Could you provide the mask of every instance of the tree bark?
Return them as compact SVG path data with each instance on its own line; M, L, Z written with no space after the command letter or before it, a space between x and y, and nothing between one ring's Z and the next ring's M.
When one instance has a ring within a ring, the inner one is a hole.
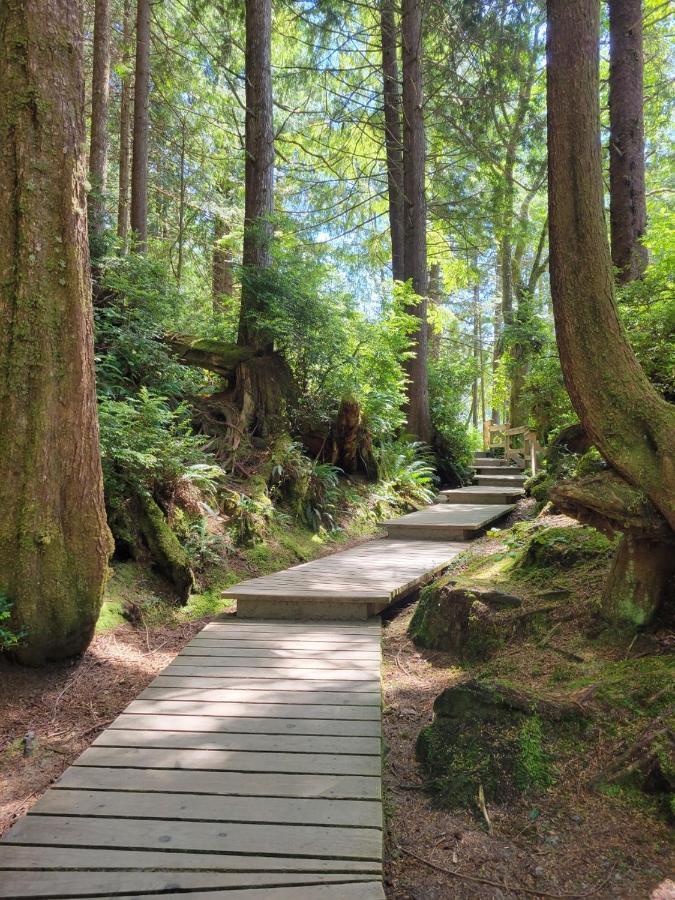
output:
M88 197L89 228L93 246L98 254L103 250L102 244L105 227L105 196L107 176L107 125L110 75L111 0L96 0L93 39L93 56L91 130L89 165L90 191Z
M392 276L395 281L404 281L404 220L403 161L401 130L401 100L399 90L397 54L397 33L393 0L381 0L380 8L382 65L383 83L383 104L384 112L390 230L392 251Z
M574 407L584 427L608 463L631 484L645 492L673 529L675 525L675 462L672 451L675 440L675 409L659 396L646 377L626 339L617 314L612 267L603 212L603 186L600 149L599 84L599 4L594 0L548 0L548 109L549 233L551 288L557 338L565 382Z
M619 283L625 283L640 277L648 262L647 251L641 242L647 223L645 181L643 91L642 0L609 0L610 53L609 100L610 123L609 162L610 184L610 225L612 260L617 270Z
M402 0L402 61L403 83L402 97L404 122L403 137L404 200L405 222L404 281L410 281L419 300L407 310L418 318L420 324L411 336L414 356L406 362L405 368L408 378L406 414L408 430L420 440L430 443L433 437L429 406L427 365L428 345L427 308L428 279L427 264L425 173L426 152L423 104L422 46L422 21L421 0Z
M429 276L429 300L436 308L440 307L442 291L442 277L439 263L433 263L430 269ZM429 340L429 358L436 361L440 360L442 334L438 326L434 331L430 329Z
M111 541L105 518L97 422L83 148L85 138L82 3L77 0L8 0L0 5L0 510L0 590L12 603L11 627L26 634L15 654L22 663L37 664L82 652L90 642L99 612Z
M149 94L150 86L151 0L137 0L136 33L136 53L134 91L133 151L131 181L131 201L130 224L136 243L136 249L141 252L145 252L147 248L148 177Z
M126 252L127 248L129 225L129 201L131 158L131 137L132 79L127 70L131 62L132 19L131 0L125 0L123 18L123 52L122 59L124 70L121 87L119 133L119 175L118 198L117 233L122 245L122 253Z
M627 532L621 537L603 593L601 604L603 618L616 623L629 623L636 626L641 626L649 622L659 608L672 594L675 565L675 547L670 544L641 539Z
M227 302L232 296L234 288L232 253L224 246L224 239L229 235L229 228L221 216L217 216L214 223L214 239L212 261L212 291L213 307L215 312L223 312Z
M245 210L243 252L243 267L251 272L245 272L243 280L239 334L239 342L271 353L273 341L270 335L263 332L256 321L256 313L262 311L254 284L256 273L271 267L271 249L274 176L274 146L271 59L271 0L246 0L246 106L245 129Z
M287 429L286 399L291 390L292 376L283 358L274 352L274 336L261 321L266 312L264 298L268 290L265 273L270 269L272 261L271 253L274 176L274 142L271 61L271 29L272 19L271 0L246 0L246 37L245 204L242 289L238 344L253 347L258 357L241 363L237 370L235 396L241 412L238 428L240 434L251 431L266 439Z

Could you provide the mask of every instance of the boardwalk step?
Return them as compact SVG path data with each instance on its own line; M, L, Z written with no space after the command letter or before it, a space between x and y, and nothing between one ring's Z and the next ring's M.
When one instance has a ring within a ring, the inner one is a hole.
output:
M514 504L524 495L523 488L474 486L465 487L441 491L436 501L437 503L460 504L466 503L484 505Z
M525 483L526 479L523 475L479 475L474 476L478 486L496 486L515 487L522 488Z
M477 474L492 475L518 475L522 474L522 470L515 466L500 464L496 464L491 460L488 464L476 463L473 468Z
M482 505L478 504L444 504L437 504L385 523L390 537L400 536L404 538L413 537L430 541L441 540L466 540L478 534L491 523L498 520L511 512L515 507L511 504Z
M246 581L227 591L227 596L237 600L237 615L247 617L272 616L276 618L302 618L343 617L347 619L364 619L381 611L395 599L423 584L436 572L444 568L461 550L456 547L442 547L424 540L397 541L393 546L390 540L375 540L348 551L300 565L279 573Z

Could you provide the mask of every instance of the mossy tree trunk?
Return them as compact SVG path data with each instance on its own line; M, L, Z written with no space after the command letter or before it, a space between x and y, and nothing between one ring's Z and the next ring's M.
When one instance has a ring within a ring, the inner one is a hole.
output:
M598 55L599 51L599 6L592 0L549 0L548 106L550 262L552 295L558 343L566 386L585 429L608 462L632 484L643 489L673 527L675 523L675 462L672 451L675 440L675 410L653 388L638 362L626 338L617 313L610 256L603 211L603 187L600 152Z
M599 83L599 27L600 5L594 0L548 0L548 126L550 263L551 289L557 339L565 382L573 404L588 434L612 468L634 487L643 490L673 529L675 525L675 462L672 451L675 440L675 411L653 388L639 364L625 336L617 313L612 267L603 210L603 187L600 146ZM631 568L618 562L613 571L615 591L632 590L627 579ZM648 568L649 546L640 547L640 569ZM644 592L632 589L633 600L648 603ZM654 550L654 566L659 562Z
M623 534L620 540L603 593L602 604L603 617L609 621L629 623L638 626L648 623L659 608L668 598L675 572L675 549L673 545L640 538L630 534Z
M24 663L39 664L83 651L92 637L99 610L111 543L104 508L95 394L91 292L88 257L85 185L82 5L78 0L6 0L0 6L0 411L0 591L13 603L12 627L26 634L16 656Z

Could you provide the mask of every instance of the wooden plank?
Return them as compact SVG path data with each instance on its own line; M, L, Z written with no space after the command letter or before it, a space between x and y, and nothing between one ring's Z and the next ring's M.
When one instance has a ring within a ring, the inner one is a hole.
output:
M363 706L338 707L326 705L304 704L282 704L269 702L256 704L255 711L255 718L273 718L292 719L296 718L379 721L380 715L379 707ZM251 708L247 703L154 700L137 700L131 702L125 710L126 714L161 714L226 717L251 717Z
M379 757L351 754L280 753L247 752L193 749L183 750L104 747L95 745L86 750L75 762L77 766L185 769L192 770L299 774L334 774L376 776L380 774L381 766Z
M347 661L335 660L331 658L298 659L247 656L249 657L224 656L219 654L216 656L186 655L181 654L173 660L173 665L201 666L207 668L214 666L226 665L232 667L289 669L294 670L319 669L341 672L347 666L350 670L365 672L369 674L371 678L379 673L379 661L371 660L351 659Z
M371 737L379 738L381 734L381 725L379 720L363 720L290 718L254 718L250 716L231 717L184 715L140 714L123 713L110 727L136 730L195 731L281 735L282 734ZM289 716L293 708L289 707Z
M243 647L236 645L232 647L225 647L193 641L181 650L180 656L192 656L223 658L263 658L275 660L284 659L293 661L300 660L324 660L328 658L337 665L343 665L345 661L371 662L377 665L381 658L380 650L338 650L332 649L329 654L321 647L317 649L300 648L296 649Z
M269 753L353 754L379 756L381 752L381 741L377 738L362 737L250 734L226 733L144 730L106 729L95 741L93 746L177 749L225 750L242 752Z
M39 872L11 871L6 873L0 885L0 898L42 898L46 900L57 900L83 897L90 895L101 897L122 897L131 895L160 893L165 897L167 891L186 890L188 897L193 896L192 891L199 888L210 889L220 892L216 895L224 899L232 895L229 889L253 887L270 890L284 886L296 887L332 883L344 884L347 878L352 885L374 880L372 875L351 875L328 873L234 873L230 872L192 873L170 871L158 872L104 872L91 870L72 872Z
M187 646L192 647L208 647L216 649L237 649L246 650L253 649L282 651L287 650L307 650L311 652L337 652L341 654L349 652L381 654L380 639L341 642L333 641L303 639L299 640L283 639L271 640L263 638L242 638L237 640L206 635L200 632Z
M354 860L339 860L334 858L268 857L261 855L214 854L197 852L171 852L170 848L159 851L145 851L101 848L93 849L75 847L28 845L0 843L0 871L5 872L21 868L47 872L89 870L120 872L193 870L226 874L232 872L295 873L378 874L381 869L380 861Z
M272 898L276 900L386 900L382 883L378 880L366 883L345 882L341 884L288 887L280 887L272 889L265 888L261 890L254 888L226 891L197 891L188 893L190 900L268 900ZM164 893L160 896L169 900L185 900L185 893ZM94 897L82 897L82 900L99 900ZM136 900L137 894L131 898L127 895L128 900Z
M230 690L243 689L250 689L258 691L292 691L296 692L329 691L356 693L380 693L380 678L361 681L344 681L329 679L315 681L305 678L301 680L290 677L293 673L287 673L286 677L272 680L252 677L243 677L239 674L227 676L214 676L210 673L205 676L186 676L182 671L177 675L173 673L168 675L165 670L151 683L150 687L177 687L214 688Z
M255 705L261 703L272 702L295 705L301 704L349 706L361 705L378 707L382 704L380 692L356 693L314 690L309 699L306 691L298 691L278 690L273 687L266 689L257 688L242 689L178 687L157 687L153 684L142 692L137 699L160 700L187 700L233 702L242 702Z
M232 618L230 622L214 621L204 626L202 633L208 634L217 633L221 635L227 634L232 638L237 636L249 638L267 635L284 638L322 640L333 640L337 642L364 641L378 639L381 634L381 623L352 623L324 621L320 623L306 622L281 625L273 620L267 621L245 622Z
M335 679L338 670L304 669L291 669L279 667L272 668L262 667L244 667L228 665L203 667L199 665L176 665L172 663L163 672L175 676L188 676L203 677L226 676L245 678L272 679L287 678L292 673L295 679L320 680L330 680ZM339 669L339 675L341 681L354 681L367 680L371 685L373 681L372 675L367 672L351 669Z
M378 829L265 824L259 825L173 821L169 820L107 819L88 817L66 817L29 814L12 828L6 839L10 843L37 843L50 845L135 849L163 849L230 854L263 854L270 856L336 857L357 860L381 860L382 836Z
M57 788L126 790L130 792L135 791L210 794L216 796L248 796L339 799L352 800L378 800L381 795L380 779L367 776L309 775L256 774L158 769L128 769L72 766L64 772L57 783Z
M60 789L50 791L32 808L31 813L46 815L130 818L144 818L174 820L197 820L219 822L269 823L372 828L382 828L382 811L380 802L370 801L244 797L229 797L225 803L222 797L185 794Z

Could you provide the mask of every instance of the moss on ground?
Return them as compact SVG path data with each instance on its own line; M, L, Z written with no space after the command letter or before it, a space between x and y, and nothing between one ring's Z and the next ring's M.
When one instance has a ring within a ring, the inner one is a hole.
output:
M449 583L496 588L523 597L523 608L499 612L498 616L525 618L527 625L507 634L505 651L498 640L490 648L490 660L470 652L459 654L473 676L571 703L587 713L588 720L550 724L544 716L516 716L507 721L495 719L481 722L475 710L468 709L465 722L439 717L419 735L418 752L429 777L429 787L436 801L447 806L475 805L478 782L487 796L500 801L526 791L546 788L555 776L550 759L564 772L576 771L583 784L634 743L654 721L668 721L675 706L675 659L648 633L636 639L634 631L604 626L597 617L597 606L613 552L613 543L593 529L575 524L562 525L557 518L551 526L539 519L520 523L508 531L490 533L502 544L492 552L472 555L424 590L411 625L431 646L434 636L425 633L432 622L423 609ZM655 794L646 793L638 779L603 786L602 791L612 802L663 818L672 816L670 791L662 783ZM667 746L658 761L662 772L675 768Z

